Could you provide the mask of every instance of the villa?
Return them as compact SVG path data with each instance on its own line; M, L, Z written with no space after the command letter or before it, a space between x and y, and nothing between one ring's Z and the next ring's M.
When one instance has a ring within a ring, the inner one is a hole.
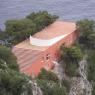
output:
M15 55L17 58L17 63L18 61L20 71L23 73L30 75L35 74L33 75L38 75L42 68L44 68L48 70L49 70L53 69L55 62L57 62L59 60L60 56L60 51L59 53L60 47L63 44L67 46L73 44L76 40L78 37L78 32L76 30L76 24L71 22L57 21L54 22L54 23L42 30L43 31L38 32L29 38L13 47L12 51Z

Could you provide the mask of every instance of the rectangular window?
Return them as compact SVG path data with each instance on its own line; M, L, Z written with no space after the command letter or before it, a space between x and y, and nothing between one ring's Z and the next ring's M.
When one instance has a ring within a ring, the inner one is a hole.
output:
M47 54L46 57L47 62L50 58L50 54Z

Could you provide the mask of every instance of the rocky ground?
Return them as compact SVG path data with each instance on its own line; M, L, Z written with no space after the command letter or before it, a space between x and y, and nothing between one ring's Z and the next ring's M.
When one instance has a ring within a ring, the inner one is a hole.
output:
M31 90L33 91L33 95L43 95L43 93L39 86L37 85L36 80L32 80L34 81L29 81L29 85L30 84L32 89Z
M74 77L70 79L65 75L63 68L61 65L56 63L56 65L54 71L58 76L60 79L64 79L64 78L69 80L72 81L71 89L70 90L69 95L92 95L91 90L92 90L92 86L91 85L87 79L87 73L86 75L87 66L87 62L85 59L83 60L79 63L79 67L78 71L80 75L80 77Z
M71 89L69 95L93 95L91 93L92 87L88 80L87 79L86 68L87 70L87 61L86 60L82 60L79 64L79 71L80 77L76 77L72 78L72 84Z
M64 71L62 66L60 66L62 65L57 62L55 62L55 68L53 70L54 73L58 75L56 76L58 76L60 80L64 78L64 75L63 77Z

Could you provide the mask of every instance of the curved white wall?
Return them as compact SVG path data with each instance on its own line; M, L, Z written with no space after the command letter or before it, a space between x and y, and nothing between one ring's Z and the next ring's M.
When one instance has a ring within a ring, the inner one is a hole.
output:
M40 46L50 46L54 44L62 39L68 35L69 34L64 34L66 35L59 36L52 39L46 40L35 38L31 36L30 37L30 43L31 45Z

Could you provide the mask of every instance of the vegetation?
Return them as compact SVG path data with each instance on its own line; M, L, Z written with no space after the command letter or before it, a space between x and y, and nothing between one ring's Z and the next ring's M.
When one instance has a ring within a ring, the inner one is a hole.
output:
M23 95L21 94L28 95L32 95L32 88L29 88L32 86L30 86L26 76L19 73L15 71L8 68L5 69L7 70L4 70L0 69L0 95ZM28 94L23 94L26 93Z
M71 81L66 80L62 80L62 83L61 83L66 89L67 93L69 93L71 86Z
M17 70L18 72L18 67L17 63L16 58L12 53L10 49L4 46L0 46L0 62L3 64L7 64L8 67L14 70ZM0 63L0 65L1 65L1 64Z
M89 64L88 65L88 80L90 81L94 81L95 83L95 50L94 52L89 54L88 59Z
M69 77L79 76L79 75L78 71L77 71L79 67L78 64L74 64L71 63L67 64L66 63L65 72Z
M85 52L88 64L87 75L88 73L88 79L91 83L93 87L92 94L93 95L95 95L95 22L93 20L83 19L85 20L81 20L77 22L77 31L78 29L80 36L79 34L79 38L76 44L77 45L75 45L68 47L64 47L64 45L61 46L61 58L63 61L65 65L64 64L65 68L65 71L66 75L70 76L68 77L72 77L76 76L79 77L79 75L77 71L78 67L79 67L78 64L81 59L82 61L82 59L84 56L85 55L81 52ZM67 91L69 91L70 86L68 80L63 80L63 83L61 83L65 86Z
M88 62L88 79L92 85L93 89L92 91L92 95L95 95L95 49L94 51L90 51L90 53L88 55L88 60L87 58Z
M95 22L93 20L89 20L85 19L86 20L81 20L77 22L77 26L80 33L79 43L81 46L81 43L84 47L83 46L84 50L86 50L87 59L88 65L87 73L88 75L88 79L92 85L93 89L92 91L92 95L95 95Z
M77 70L79 66L78 63L82 60L83 56L83 54L80 48L81 48L84 50L86 50L88 65L88 79L92 84L93 82L93 88L92 95L95 95L95 53L95 29L95 22L92 20L85 19L77 22L77 28L80 34L78 42L79 47L74 45L69 47L64 47L62 44L61 49L61 58L64 62L65 66L65 70L66 74L70 77L78 76L78 74ZM32 95L32 85L28 82L32 79L25 75L20 73L18 69L18 65L16 63L16 58L12 53L10 49L5 47L6 46L0 46L0 95L23 95L21 94L28 95ZM6 27L6 28L5 32L1 32L0 35L0 40L4 41L7 45L8 46L7 42L9 43L16 44L28 38L29 36L34 34L41 30L55 21L58 17L50 14L45 11L42 12L34 13L29 14L31 15L26 16L26 18L18 20L9 20L5 23ZM69 91L71 86L71 82L67 80L62 80L60 84L60 82L57 76L53 73L44 69L43 68L40 74L39 74L37 78L37 82L43 92L44 95L67 95Z
M27 19L22 19L20 20L10 20L6 22L6 31L8 35L9 33L9 36L13 36L14 37L14 41L13 39L12 43L19 43L17 42L22 41L25 40L31 33L31 35L34 34L36 26L35 28L36 25L32 22L34 21Z
M79 66L78 63L83 57L83 53L81 51L79 47L75 46L67 47L61 46L61 57L64 62L65 62L65 67L66 65L65 69L65 73L71 77L76 76L78 75L77 70Z
M0 40L4 40L3 41L7 38L8 38L8 34L7 33L2 31L1 33L0 31Z
M10 49L4 46L0 46L0 95L23 95L21 94L28 95L32 95L32 89L30 83L28 82L32 80L27 76L23 74L20 74L18 69L18 65L16 63L16 59L14 55L12 53Z
M78 64L78 63L83 57L83 55L79 47L75 46L66 47L62 46L61 47L61 55L63 59L66 63L74 63Z
M64 86L61 86L57 83L47 80L37 80L37 82L43 92L43 95L67 95L67 94L66 90Z
M38 75L37 82L43 92L43 95L68 95L67 92L68 94L70 87L69 89L70 84L68 83L71 83L66 81L65 85L66 84L65 86L62 80L62 83L61 83L56 75L57 74L52 73L54 72L47 71L44 69L42 69L41 73Z
M85 20L81 20L77 22L77 27L80 34L79 41L80 44L84 44L83 45L85 49L90 49L95 48L95 31L94 33L95 24L93 20L83 19Z
M11 40L11 43L16 44L26 39L31 35L35 34L35 33L40 31L41 30L55 21L58 17L54 15L52 15L45 11L41 12L35 13L32 13L25 18L24 19L16 20L9 20L5 23L6 27L6 34L10 35L9 36L10 38L10 36L14 38L14 39Z
M95 83L93 83L93 86L92 95L95 95Z
M48 80L56 82L60 81L59 80L57 76L57 75L50 71L48 71L44 69L42 69L40 74L38 75L38 79Z
M44 28L54 22L58 17L59 16L49 14L47 11L43 11L42 13L41 11L37 13L34 12L27 16L26 18L30 19L31 20L35 23L36 23L36 27L37 26L39 30Z

